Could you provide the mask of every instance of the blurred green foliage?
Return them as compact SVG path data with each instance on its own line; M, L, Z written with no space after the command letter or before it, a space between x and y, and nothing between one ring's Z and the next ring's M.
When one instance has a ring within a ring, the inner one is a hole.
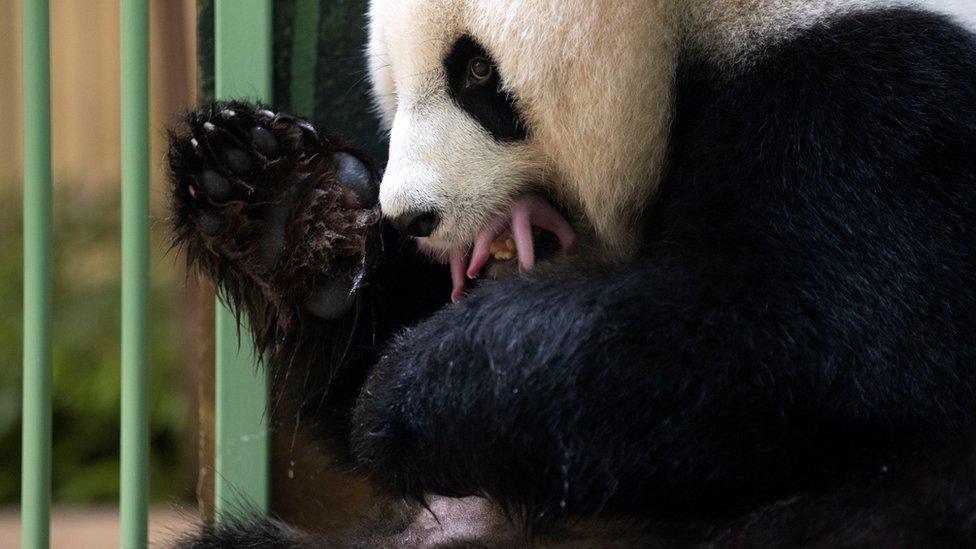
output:
M118 496L120 376L120 225L119 193L55 184L53 335L54 394L53 399L53 497L57 503L115 502ZM191 494L192 479L184 479L187 468L181 461L185 451L189 399L183 375L179 341L182 277L176 253L167 253L165 224L155 219L152 233L153 245L151 291L151 494L155 500L170 500ZM4 204L4 215L0 215L0 366L0 503L15 503L19 497L21 390L22 249L19 183L0 181L0 204Z

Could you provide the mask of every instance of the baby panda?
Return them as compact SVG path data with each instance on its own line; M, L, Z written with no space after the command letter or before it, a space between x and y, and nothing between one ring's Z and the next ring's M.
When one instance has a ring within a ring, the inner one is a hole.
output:
M281 396L390 497L341 535L320 537L271 520L204 528L186 547L295 547L974 546L976 535L976 38L959 21L923 6L864 0L492 0L374 0L370 7L370 72L377 109L389 131L390 155L385 170L308 121L244 102L218 103L193 112L172 135L174 233L190 258L247 317Z

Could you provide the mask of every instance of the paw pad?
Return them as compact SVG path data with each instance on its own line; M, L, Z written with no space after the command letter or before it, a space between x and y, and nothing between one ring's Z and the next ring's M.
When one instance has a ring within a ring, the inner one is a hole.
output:
M249 136L255 148L260 154L266 158L271 158L279 155L279 146L277 141L270 131L262 126L255 126L249 131Z
M226 202L231 196L232 190L232 186L229 180L214 170L208 169L204 169L197 178L199 184L210 199L216 202Z
M333 155L333 160L336 166L339 182L345 187L353 192L356 196L360 207L371 208L375 206L378 201L378 188L369 171L363 162L348 152L338 152Z
M338 146L307 121L243 103L220 103L189 114L185 126L172 135L169 157L174 184L174 208L177 239L189 248L188 256L225 288L259 292L264 300L280 306L289 303L321 318L336 318L347 312L366 265L378 218L378 175L361 157Z
M225 165L235 174L240 177L247 177L253 169L254 164L249 155L243 151L238 149L225 149L222 154L222 159Z

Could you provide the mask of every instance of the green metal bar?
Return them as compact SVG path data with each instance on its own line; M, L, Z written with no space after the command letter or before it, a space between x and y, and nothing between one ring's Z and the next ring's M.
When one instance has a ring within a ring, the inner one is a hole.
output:
M23 0L24 187L23 198L24 231L23 394L21 516L22 523L21 544L22 549L40 549L49 547L51 487L51 323L52 261L51 248L52 220L50 100L50 42L49 6L47 0Z
M320 0L296 0L295 6L291 69L290 93L291 97L290 110L294 114L315 119L315 86L318 55L317 45L318 41L321 6Z
M267 512L269 505L269 440L264 406L268 396L267 378L255 368L256 358L248 342L246 324L239 327L233 313L218 302L216 317L215 442L215 512L219 521L241 512ZM215 93L218 99L247 98L268 101L271 95L272 51L272 13L271 0L217 0L215 6Z
M149 488L148 329L149 254L149 23L148 0L120 0L121 57L121 82L122 263L122 351L121 462L120 481L121 545L123 549L146 548Z

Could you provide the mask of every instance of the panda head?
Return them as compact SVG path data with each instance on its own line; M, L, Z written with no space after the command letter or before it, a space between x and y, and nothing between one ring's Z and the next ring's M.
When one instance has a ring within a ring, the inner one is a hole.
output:
M771 44L839 13L901 3L944 6L945 0L509 0L371 0L368 56L375 103L390 134L390 158L380 189L381 208L387 217L418 235L422 248L441 256L463 256L478 239L504 225L516 205L543 216L568 217L583 240L582 255L621 260L635 253L641 214L657 186L666 153L674 99L674 75L679 53L690 49L713 62L722 78L751 63ZM541 193L562 211L523 202Z
M439 255L463 254L488 230L505 221L515 206L524 206L530 215L566 217L581 236L583 253L595 252L606 258L623 258L634 252L638 217L654 188L663 157L670 107L673 42L665 16L641 0L551 2L540 0L373 0L370 7L370 41L368 54L375 103L390 133L390 157L379 192L383 215L418 236L424 249ZM559 211L538 201L525 205L526 197L543 195L559 206Z

